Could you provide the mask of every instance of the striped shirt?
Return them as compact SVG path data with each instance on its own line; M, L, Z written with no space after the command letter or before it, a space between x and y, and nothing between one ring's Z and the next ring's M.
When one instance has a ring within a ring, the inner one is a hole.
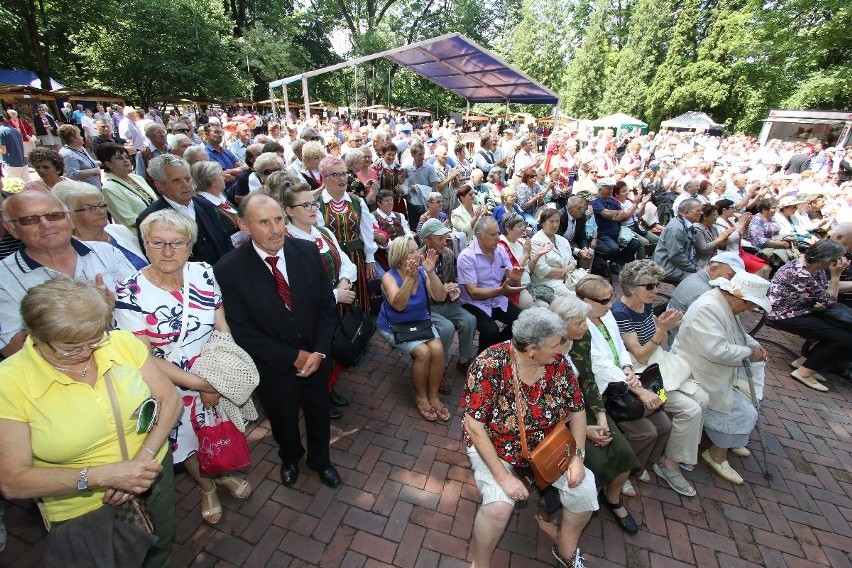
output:
M621 334L630 333L636 333L638 337L640 345L644 345L651 340L656 330L656 325L653 318L653 308L652 304L646 304L643 313L638 313L634 311L619 300L613 305L612 312Z

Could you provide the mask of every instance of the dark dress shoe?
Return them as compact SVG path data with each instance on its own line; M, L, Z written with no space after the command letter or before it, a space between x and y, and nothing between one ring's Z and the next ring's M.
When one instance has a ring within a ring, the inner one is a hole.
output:
M291 486L298 480L299 474L299 469L297 464L282 464L280 472L282 484L286 486Z
M472 362L472 360L463 363L461 362L457 362L456 366L457 370L461 372L462 373L466 373Z
M329 395L329 400L330 404L336 407L345 407L349 405L350 401L346 398L333 391Z
M331 420L340 420L343 416L343 415L342 411L337 408L333 406L332 405L329 409L329 416Z
M329 467L319 470L315 470L324 484L332 488L336 488L343 484L341 477L333 466L327 466Z
M638 534L639 528L635 520L625 507L626 517L619 517L615 512L615 510L623 507L623 497L619 496L619 500L616 504L609 503L604 494L601 494L601 498L600 500L614 515L619 526L625 531L631 534Z

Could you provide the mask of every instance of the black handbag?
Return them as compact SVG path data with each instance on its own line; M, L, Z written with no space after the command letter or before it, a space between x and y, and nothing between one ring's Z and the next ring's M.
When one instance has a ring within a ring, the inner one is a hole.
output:
M634 394L630 392L626 383L622 381L609 384L603 394L603 399L605 410L615 422L631 421L640 419L646 416L646 409L640 399ZM664 392L662 376L658 364L654 363L648 366L638 377L643 387L659 395Z
M434 338L434 334L432 330L432 322L430 318L426 320L421 320L390 324L391 330L394 336L394 340L396 344L400 344L413 341L424 340L428 340Z
M376 329L375 325L369 317L364 314L358 302L354 302L345 311L343 315L339 316L332 340L331 349L331 355L335 362L345 367L351 367L357 364L367 347Z

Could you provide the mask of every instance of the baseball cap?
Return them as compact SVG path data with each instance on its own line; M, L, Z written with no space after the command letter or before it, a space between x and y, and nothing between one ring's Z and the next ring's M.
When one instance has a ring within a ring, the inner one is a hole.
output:
M404 132L411 133L412 131L412 127L408 125L404 125L400 128L400 132Z
M445 235L451 232L439 219L428 219L423 225L420 232L421 240L433 235Z
M597 186L598 188L605 187L614 187L616 183L616 182L614 178L602 178L597 182Z
M736 273L745 271L745 266L743 260L737 253L726 251L717 254L710 259L710 262L721 263L730 266Z

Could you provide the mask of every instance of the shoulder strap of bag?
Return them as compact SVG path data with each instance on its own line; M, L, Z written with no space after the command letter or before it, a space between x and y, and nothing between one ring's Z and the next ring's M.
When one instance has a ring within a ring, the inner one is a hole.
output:
M514 388L516 407L516 412L522 448L522 457L528 460L530 455L525 434L525 427L521 408L522 404L519 381L520 377L516 360L514 346L510 346L510 355L512 362L513 369L512 378Z
M123 424L120 416L120 412L118 403L111 377L111 370L107 370L104 375L104 380L109 396L117 432L117 437L123 460L127 461L129 460Z

